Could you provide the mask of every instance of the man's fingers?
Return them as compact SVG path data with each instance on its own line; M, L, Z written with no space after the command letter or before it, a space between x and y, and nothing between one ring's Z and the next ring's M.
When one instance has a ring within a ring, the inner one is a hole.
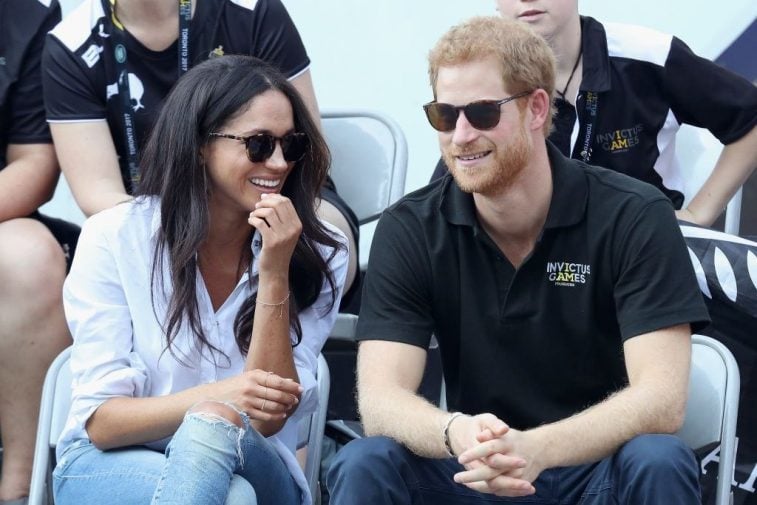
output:
M495 453L506 452L507 445L502 439L497 438L483 442L463 452L458 458L458 462L463 465L473 460L485 458Z
M459 472L454 475L454 481L458 483L465 484L481 481L487 481L492 479L499 475L501 471L484 464L478 467Z
M486 414L478 417L481 428L481 432L487 431L492 434L490 438L495 438L503 436L509 429L509 426L504 422L492 414Z
M527 462L521 457L502 454L500 453L490 455L484 460L487 465L493 468L500 470L500 473L505 473L513 470L525 468L527 466Z
M499 496L518 497L531 495L535 493L535 489L532 484L525 480L500 475L488 481L480 481L464 483L465 487L484 493L493 494Z

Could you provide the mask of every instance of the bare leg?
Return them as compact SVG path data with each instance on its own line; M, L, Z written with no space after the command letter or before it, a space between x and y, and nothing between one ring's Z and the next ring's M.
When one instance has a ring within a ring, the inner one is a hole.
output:
M2 471L0 482L0 499L13 499L28 495L42 383L49 365L56 355L71 342L64 316L61 298L63 281L65 277L65 260L61 247L44 225L30 219L17 219L0 223L0 335L0 427L4 449Z
M356 276L358 264L357 249L355 238L345 217L334 205L325 200L320 200L317 204L317 214L323 220L335 226L347 236L350 252L347 276L344 289L345 294L349 290Z

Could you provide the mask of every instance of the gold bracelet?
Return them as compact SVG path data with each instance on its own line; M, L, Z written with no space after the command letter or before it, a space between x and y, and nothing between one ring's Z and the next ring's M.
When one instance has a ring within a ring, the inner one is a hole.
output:
M453 451L451 446L451 442L449 436L449 429L452 422L456 418L465 414L461 412L456 412L451 414L448 418L445 423L442 431L444 444L449 457L456 457Z
M291 291L286 296L281 302L275 303L269 303L261 301L256 298L256 304L272 308L279 307L279 319L283 317L283 309L285 304L286 304L290 297Z

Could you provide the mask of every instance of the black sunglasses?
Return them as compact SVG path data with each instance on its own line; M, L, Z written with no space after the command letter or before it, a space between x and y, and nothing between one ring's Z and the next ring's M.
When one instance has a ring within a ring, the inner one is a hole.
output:
M284 159L288 162L295 162L300 160L306 152L309 144L309 140L307 134L300 132L290 133L280 137L276 137L266 133L260 133L245 137L236 135L213 132L210 136L232 139L244 142L246 146L247 155L250 161L255 162L262 162L270 158L274 152L277 140L281 145L282 151Z
M449 132L455 129L460 112L463 111L469 123L478 130L488 130L496 127L500 120L500 106L516 99L529 95L533 91L525 91L501 100L483 100L475 101L463 106L455 106L447 103L431 102L427 103L423 107L429 122L434 129L443 132Z

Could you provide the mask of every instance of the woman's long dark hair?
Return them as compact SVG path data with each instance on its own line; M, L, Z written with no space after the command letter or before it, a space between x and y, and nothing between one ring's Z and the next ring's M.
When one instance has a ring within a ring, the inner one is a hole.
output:
M167 348L173 354L172 343L182 325L188 324L200 346L219 351L206 338L200 320L196 287L198 249L208 235L210 187L200 152L211 139L209 132L221 131L225 124L244 111L253 98L269 90L278 90L288 98L293 110L295 131L306 133L309 139L308 151L289 173L281 192L291 200L302 223L303 231L295 247L289 268L290 290L290 324L297 336L294 346L303 338L298 313L316 302L325 279L333 291L330 309L336 304L336 284L327 262L318 252L318 243L332 249L332 256L341 245L324 227L316 216L315 201L330 164L330 155L326 144L295 87L278 71L258 58L234 55L212 58L191 69L176 84L166 99L141 158L142 180L136 192L136 196L159 196L161 208L161 226L157 236L151 280L154 308L156 291L166 294L162 272L164 254L167 250L172 290L168 298L167 319L163 325L167 340ZM249 351L255 308L255 293L241 307L234 324L235 337L241 354Z

